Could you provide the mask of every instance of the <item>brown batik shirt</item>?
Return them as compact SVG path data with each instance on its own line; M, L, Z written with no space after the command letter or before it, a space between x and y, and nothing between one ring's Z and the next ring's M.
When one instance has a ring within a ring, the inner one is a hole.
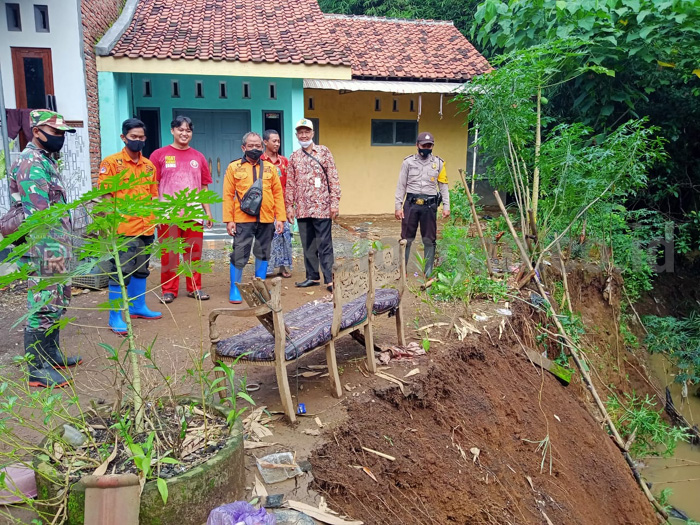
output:
M301 148L293 152L289 159L285 196L285 202L288 215L298 218L330 218L331 209L338 210L341 192L338 174L332 154L327 147L314 144L311 153L319 162L307 155Z

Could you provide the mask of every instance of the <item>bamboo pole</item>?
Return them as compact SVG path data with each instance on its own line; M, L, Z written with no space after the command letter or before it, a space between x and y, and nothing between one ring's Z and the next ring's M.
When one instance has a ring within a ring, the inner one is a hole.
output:
M559 241L556 241L556 247L557 249L561 267L563 284L565 295L565 301L564 301L567 305L569 312L573 312L573 305L571 299L569 290L567 273L563 256Z
M611 419L606 407L600 398L590 376L578 354L577 348L562 325L552 304L547 298L546 292L536 272L534 278L541 296L549 305L552 313L551 317L554 321L560 334L568 345L572 356L583 378L585 383L608 427L616 444L623 454L626 461L632 470L634 476L643 491L656 510L664 519L668 519L668 514L653 496L637 471L633 461L625 448L625 444ZM529 271L534 272L532 264L522 244L519 239L498 192L494 191L494 195L497 201L502 214L515 241Z
M483 233L473 200L472 195L467 185L463 170L459 168L460 177L461 177L470 206L472 215L486 259L487 269L490 277L493 277L494 273L492 268L488 251Z

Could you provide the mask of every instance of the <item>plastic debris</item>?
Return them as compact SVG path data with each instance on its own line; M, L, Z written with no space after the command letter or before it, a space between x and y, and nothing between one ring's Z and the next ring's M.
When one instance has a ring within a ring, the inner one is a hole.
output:
M207 521L207 525L277 525L277 520L275 516L267 513L266 508L257 509L245 501L235 501L237 502L223 505L212 510Z
M63 427L64 431L63 435L63 439L70 445L74 447L78 447L83 445L86 439L86 437L79 431L70 425L64 423Z
M23 499L19 494L23 494L28 498L33 498L37 496L37 490L34 470L21 464L17 464L4 467L0 472L5 475L5 489L0 490L0 505L4 505L23 501Z
M386 364L393 360L409 359L426 354L425 350L416 342L414 341L405 346L393 346L383 347L381 352L377 358L380 364Z
M272 511L277 520L277 525L315 525L316 522L310 517L308 515L301 512L289 509L277 509Z
M303 473L296 463L293 455L289 452L281 453L271 454L257 460L258 469L265 483L270 484L281 482L287 479L291 479Z
M541 295L535 292L531 292L530 295L530 301L534 306L539 307L544 306L546 302Z

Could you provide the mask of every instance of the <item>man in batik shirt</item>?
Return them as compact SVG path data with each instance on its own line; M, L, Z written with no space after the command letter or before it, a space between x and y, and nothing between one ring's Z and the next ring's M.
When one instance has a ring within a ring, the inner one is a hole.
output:
M299 288L320 285L319 262L327 289L332 292L332 268L334 259L331 229L333 220L338 216L341 191L338 175L333 156L327 147L313 144L314 132L312 120L302 118L296 125L297 138L301 147L290 156L287 177L285 196L288 222L292 222L296 217L303 249L306 277L305 281L294 283Z

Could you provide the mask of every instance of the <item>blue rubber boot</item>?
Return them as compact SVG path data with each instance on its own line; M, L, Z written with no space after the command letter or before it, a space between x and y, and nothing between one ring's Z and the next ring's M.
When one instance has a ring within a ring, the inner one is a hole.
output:
M151 311L146 305L146 279L132 276L127 289L130 303L129 312L132 318L155 319L163 318L161 312Z
M262 279L260 280L265 280L267 273L268 265L268 261L263 261L256 258L255 261L255 277Z
M229 302L233 304L238 304L242 303L242 298L239 290L235 283L240 283L242 279L243 269L239 269L234 266L233 263L230 263L230 280L231 282L230 287Z
M127 325L123 319L121 310L110 310L109 315L109 326L114 333L121 335L127 335ZM120 286L115 284L109 284L109 301L119 301L119 304L122 304L122 295Z

